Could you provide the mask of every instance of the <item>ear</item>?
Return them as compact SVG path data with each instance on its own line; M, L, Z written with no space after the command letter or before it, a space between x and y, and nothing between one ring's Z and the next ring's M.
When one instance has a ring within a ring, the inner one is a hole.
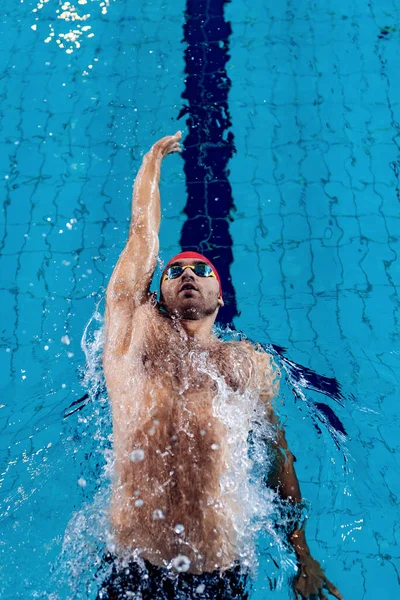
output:
M224 306L224 302L222 296L220 295L218 299L218 304L220 307Z

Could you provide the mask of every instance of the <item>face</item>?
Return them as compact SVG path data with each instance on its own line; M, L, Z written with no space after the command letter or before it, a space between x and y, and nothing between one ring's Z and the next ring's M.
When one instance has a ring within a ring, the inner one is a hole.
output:
M220 295L220 290L218 280L213 277L202 277L198 276L190 269L185 269L180 277L173 279L167 279L161 284L162 304L169 314L174 315L180 318L191 320L198 320L217 313L219 307L223 305L223 301ZM172 264L182 266L202 263L202 260L190 259L182 259Z

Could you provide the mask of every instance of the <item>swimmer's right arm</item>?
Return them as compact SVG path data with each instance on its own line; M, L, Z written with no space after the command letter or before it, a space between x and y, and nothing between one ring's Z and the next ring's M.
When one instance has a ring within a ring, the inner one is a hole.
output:
M160 225L161 216L159 187L161 164L163 158L171 153L180 151L181 132L179 130L175 135L164 137L154 144L148 153L144 156L141 167L135 180L132 201L132 213L128 240L111 277L107 290L107 302L115 303L128 298L131 305L138 306L148 299L151 281L156 265L156 260L159 248L158 236Z
M144 157L134 184L132 203L132 213L128 239L110 279L107 289L106 298L105 325L105 342L103 359L125 353L130 345L135 310L150 300L150 284L155 269L159 245L158 235L160 226L161 214L159 186L161 165L162 159L169 154L180 151L181 132L178 131L174 136L167 136L159 140Z

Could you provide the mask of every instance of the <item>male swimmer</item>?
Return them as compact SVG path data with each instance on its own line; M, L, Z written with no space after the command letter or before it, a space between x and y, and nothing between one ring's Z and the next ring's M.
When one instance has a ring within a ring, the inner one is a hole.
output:
M180 151L181 132L158 141L145 156L134 185L129 238L112 275L107 290L103 364L108 392L112 403L115 468L111 505L113 547L107 558L112 564L112 572L99 591L97 600L131 598L144 600L247 599L246 582L249 570L241 561L238 519L242 508L233 486L221 483L230 466L239 462L227 423L215 410L214 399L223 387L226 403L256 396L265 418L272 424L275 437L273 444L277 457L273 480L280 497L294 506L302 500L292 455L270 403L277 391L271 356L246 342L221 342L211 331L223 299L223 285L215 268L207 258L195 252L182 253L169 261L162 273L159 304L149 290L156 266L159 247L158 233L161 219L159 186L161 162L168 154ZM341 600L341 594L326 577L318 562L312 558L302 529L296 524L288 534L298 561L298 573L293 585L296 599L327 599L326 592ZM242 400L242 410L233 427L241 432L246 454L252 411Z

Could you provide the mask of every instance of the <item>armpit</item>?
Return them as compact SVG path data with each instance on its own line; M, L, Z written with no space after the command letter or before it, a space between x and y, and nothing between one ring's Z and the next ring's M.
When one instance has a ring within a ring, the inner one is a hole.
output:
M132 341L139 342L143 337L143 332L152 316L154 309L149 302L148 304L135 308L126 304L107 305L106 308L104 355L122 355L127 353L132 345Z

